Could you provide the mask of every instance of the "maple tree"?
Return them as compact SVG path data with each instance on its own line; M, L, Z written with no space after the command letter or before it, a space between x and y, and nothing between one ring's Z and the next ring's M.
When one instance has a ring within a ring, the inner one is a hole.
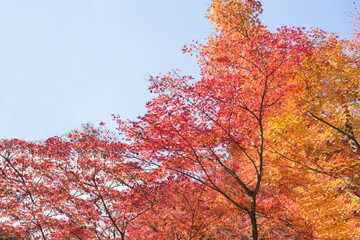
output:
M280 161L286 166L292 168L293 174L300 177L295 178L287 183L293 186L295 197L302 209L302 214L308 222L303 224L312 227L313 237L321 238L348 239L359 237L359 199L359 190L358 179L359 165L358 128L359 114L358 110L359 104L358 92L359 88L358 79L358 62L353 52L355 41L339 40L336 36L315 29L311 34L317 41L312 53L304 60L297 77L292 80L298 84L298 89L287 102L289 109L278 115L271 131L279 137L272 150L287 161ZM288 178L292 172L285 171L281 178Z
M213 1L209 17L217 29L205 45L192 46L201 52L199 56L202 73L202 79L198 81L186 76L180 76L175 72L168 75L152 78L150 90L158 94L148 105L148 114L130 128L130 136L136 140L143 155L140 159L187 176L205 185L218 193L237 208L239 215L247 214L251 222L242 226L244 237L251 233L253 239L259 239L258 221L268 224L272 221L265 221L257 209L263 203L258 203L258 199L270 194L267 190L261 187L266 177L265 168L267 161L265 135L269 116L282 110L282 101L293 86L287 79L293 76L300 63L300 55L307 52L306 45L302 44L303 34L301 29L282 28L276 33L271 33L259 22L258 15L261 11L261 4L257 1Z
M35 239L280 239L356 239L360 234L360 179L359 38L360 34L355 30L353 40L342 40L337 36L321 30L283 27L272 33L259 20L262 9L260 0L213 0L207 16L215 27L205 44L194 44L184 47L184 53L196 54L201 71L201 79L181 75L178 70L159 76L151 77L149 90L155 95L147 105L147 113L136 121L125 121L117 116L118 132L107 131L101 121L99 128L86 125L63 136L36 142L28 142L15 139L0 141L1 179L0 238Z
M157 195L151 189L156 188L156 183L134 162L126 160L126 145L114 139L109 135L90 126L86 126L82 131L73 131L65 138L50 138L44 142L32 143L17 140L5 141L1 144L2 176L1 180L2 192L2 206L1 217L6 221L1 221L0 225L3 233L9 236L20 238L64 239L68 238L89 239L119 238L124 240L130 228L134 227L136 219L151 208L157 200Z

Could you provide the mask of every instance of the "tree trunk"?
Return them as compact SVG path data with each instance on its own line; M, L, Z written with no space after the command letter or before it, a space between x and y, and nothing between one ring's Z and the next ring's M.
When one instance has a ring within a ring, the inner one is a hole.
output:
M258 231L257 227L256 210L256 195L255 195L251 197L251 209L249 213L251 219L252 233L252 239L254 240L258 240Z

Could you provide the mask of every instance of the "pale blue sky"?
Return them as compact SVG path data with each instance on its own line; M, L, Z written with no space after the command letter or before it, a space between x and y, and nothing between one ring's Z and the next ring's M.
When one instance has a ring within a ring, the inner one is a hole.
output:
M147 76L167 72L174 68L182 69L184 73L197 76L199 72L194 58L182 54L181 48L193 40L204 41L213 28L204 16L210 4L210 0L60 0L0 0L0 80L1 84L0 103L1 108L0 129L0 138L20 138L28 140L35 140L63 134L87 122L92 122L97 124L101 121L110 122L112 113L119 114L126 118L134 119L145 112L145 103L152 97L147 91ZM354 10L351 0L263 0L264 13L262 17L263 23L272 29L285 25L292 26L319 27L332 32L337 32L343 37L349 37L353 26L350 15Z

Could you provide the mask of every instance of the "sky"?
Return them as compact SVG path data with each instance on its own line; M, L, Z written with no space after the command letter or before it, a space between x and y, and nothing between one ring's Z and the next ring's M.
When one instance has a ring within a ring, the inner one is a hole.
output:
M181 69L183 74L189 74L199 78L199 70L194 57L182 54L182 47L194 40L205 43L207 37L212 31L212 26L204 16L210 5L210 0L63 0L14 0L10 1L0 0L0 105L1 109L0 126L0 139L18 138L32 141L61 135L80 127L82 123L92 122L96 125L102 121L111 126L111 114L121 115L123 119L134 119L146 112L145 104L152 98L147 89L149 76L167 72L173 69ZM350 38L353 25L351 20L354 9L353 0L262 0L263 8L262 23L272 30L285 25L289 26L318 27L327 31L336 32L343 38Z

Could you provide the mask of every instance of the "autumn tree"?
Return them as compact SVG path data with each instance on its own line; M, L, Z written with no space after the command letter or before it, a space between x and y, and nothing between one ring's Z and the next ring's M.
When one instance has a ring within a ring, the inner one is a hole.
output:
M359 88L359 74L356 47L358 43L354 40L341 40L335 35L316 29L308 33L312 46L311 54L307 55L298 71L296 77L291 80L297 87L285 103L287 107L274 118L271 129L271 149L277 162L284 166L281 173L273 175L277 180L286 183L291 190L291 194L300 206L299 215L303 216L304 221L303 225L311 232L314 238L349 239L355 238L360 235L359 228L359 145L358 133L359 119L359 100L358 96Z
M139 216L150 210L157 200L156 181L152 174L148 174L135 162L128 159L126 153L126 144L114 139L112 135L86 124L81 130L72 132L61 138L57 137L34 143L17 140L2 141L0 155L2 164L1 193L1 218L6 221L0 221L2 234L22 239L65 239L69 238L86 239L102 239L106 238L121 239L128 238L128 231L136 226L135 222Z
M0 141L1 179L0 238L30 239L278 239L357 239L360 235L360 173L359 44L359 34L357 29L352 40L342 40L337 36L321 30L283 27L271 32L258 20L262 10L260 0L213 0L207 16L215 28L205 44L195 44L183 47L184 52L196 55L201 71L200 79L182 75L177 69L164 75L151 77L149 90L155 95L147 105L147 113L136 121L125 121L117 116L118 131L114 132L88 125L64 135L37 142L30 142L14 139Z
M263 186L271 175L267 176L268 162L266 135L270 117L281 111L288 92L292 90L293 84L287 80L293 77L300 64L301 57L307 53L307 45L303 43L304 37L301 29L293 28L283 28L274 33L269 32L260 22L258 16L262 11L260 1L213 1L208 17L215 26L215 32L210 36L206 45L194 45L183 50L191 52L195 50L201 51L198 56L203 78L197 81L188 76L180 76L177 71L150 79L151 85L150 90L157 95L148 104L148 113L138 122L134 122L127 130L130 137L138 146L138 159L170 171L169 174L177 174L184 175L206 186L210 189L220 194L222 198L237 208L238 214L244 219L248 216L249 222L243 219L243 224L235 227L241 228L243 236L251 236L254 240L266 235L258 232L258 223L267 224L265 214L260 214L258 210L259 205L263 205L265 200L259 204L258 200L270 195L267 189ZM286 227L286 224L279 224L279 228Z

